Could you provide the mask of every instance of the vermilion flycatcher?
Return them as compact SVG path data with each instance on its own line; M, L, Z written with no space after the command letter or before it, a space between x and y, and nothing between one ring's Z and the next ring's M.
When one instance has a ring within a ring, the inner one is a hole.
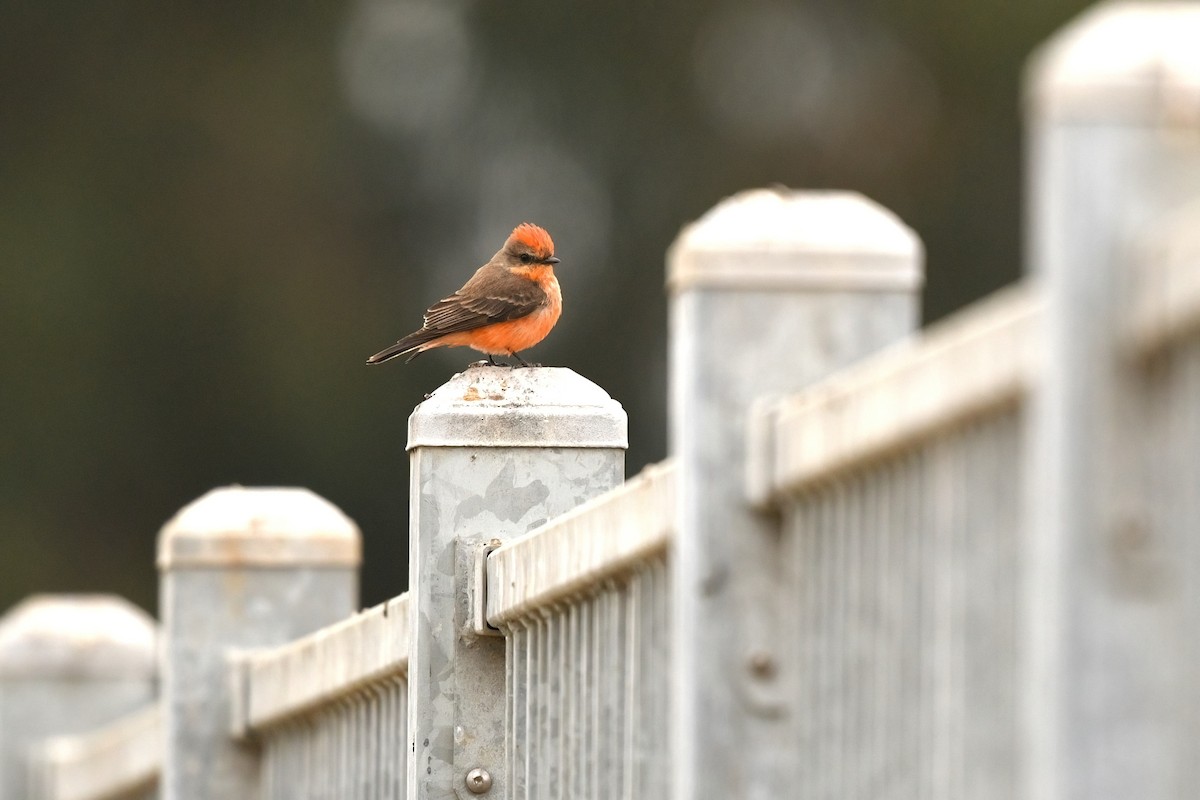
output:
M488 361L496 366L493 355L514 356L522 365L529 366L518 354L541 341L555 325L561 315L561 292L552 267L561 261L554 256L554 244L544 228L525 222L515 228L501 249L458 290L426 310L422 327L367 360L367 364L377 364L401 355L409 355L408 362L426 350L438 347L467 346L488 355Z

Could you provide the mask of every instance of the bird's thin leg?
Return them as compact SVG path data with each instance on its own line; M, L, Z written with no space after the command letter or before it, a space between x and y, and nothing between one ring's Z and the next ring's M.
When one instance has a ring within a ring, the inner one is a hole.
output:
M519 362L521 366L526 367L536 366L525 361L516 351L510 353L510 356L514 358Z
M489 353L487 359L491 366L502 366L496 362L493 355Z

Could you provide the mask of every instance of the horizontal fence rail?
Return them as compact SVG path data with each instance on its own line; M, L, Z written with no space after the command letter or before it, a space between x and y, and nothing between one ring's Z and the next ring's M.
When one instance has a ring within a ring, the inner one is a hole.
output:
M576 595L592 591L602 580L632 572L645 562L664 557L674 531L674 467L670 461L646 467L638 476L492 552L487 563L487 619L497 627Z
M399 800L404 797L408 747L407 672L410 641L408 596L401 596L279 648L242 654L231 662L235 690L233 716L234 734L254 737L263 744L264 798L283 800L311 798L358 798L365 800Z
M158 705L151 705L88 733L50 738L35 749L33 800L156 800L159 796L158 784L162 767L162 726Z
M1035 378L1040 299L1033 286L1021 285L997 293L957 314L920 335L793 396L761 403L751 418L746 490L752 501L764 505L777 493L796 491L841 472L857 469L865 462L897 452L982 413L1018 402Z
M646 468L639 476L491 553L488 564L488 619L505 633L507 652L508 799L523 800L569 798L649 798L666 796L666 743L669 619L668 547L674 531L674 468L668 463Z

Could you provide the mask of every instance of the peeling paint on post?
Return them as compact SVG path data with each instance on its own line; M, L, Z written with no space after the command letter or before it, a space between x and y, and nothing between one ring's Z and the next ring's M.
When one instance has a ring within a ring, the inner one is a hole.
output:
M184 508L161 531L158 550L164 646L162 701L166 742L161 790L164 800L227 800L260 797L260 762L253 744L236 741L231 734L231 679L228 657L234 649L281 644L348 617L358 606L357 575L361 547L358 529L338 508L308 490L291 488L246 488L235 486L213 490Z
M410 595L413 641L409 665L409 726L412 757L407 796L411 800L506 796L505 752L505 641L500 637L476 637L471 626L470 592L475 558L484 544L517 536L622 483L627 435L626 414L600 387L566 368L513 368L477 366L455 376L415 410L410 419L408 448L411 454ZM468 790L466 780L473 769L487 771L492 783L481 794Z

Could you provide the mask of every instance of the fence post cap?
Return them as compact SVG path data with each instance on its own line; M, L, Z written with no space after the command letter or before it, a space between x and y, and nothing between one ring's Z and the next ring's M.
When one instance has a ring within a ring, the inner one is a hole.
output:
M1107 2L1088 9L1044 44L1030 60L1026 82L1027 102L1037 115L1061 119L1119 120L1146 123L1173 122L1194 126L1200 124L1200 4L1170 0L1166 2Z
M156 623L147 613L123 598L104 594L40 594L25 598L0 619L0 678L43 679L147 679L156 676Z
M596 384L567 368L559 367L516 368L484 366L473 366L451 378L416 408L408 420L408 449L420 447L523 447L628 448L627 417L621 405Z
M235 485L214 489L181 509L161 530L158 542L158 567L163 571L186 568L325 566L330 567L356 567L361 560L361 536L355 523L333 504L308 489L284 487L244 487Z
M695 287L745 289L910 290L921 285L923 249L919 237L892 212L855 191L803 191L780 188L747 190L726 199L682 230L668 252L668 288L673 292Z

